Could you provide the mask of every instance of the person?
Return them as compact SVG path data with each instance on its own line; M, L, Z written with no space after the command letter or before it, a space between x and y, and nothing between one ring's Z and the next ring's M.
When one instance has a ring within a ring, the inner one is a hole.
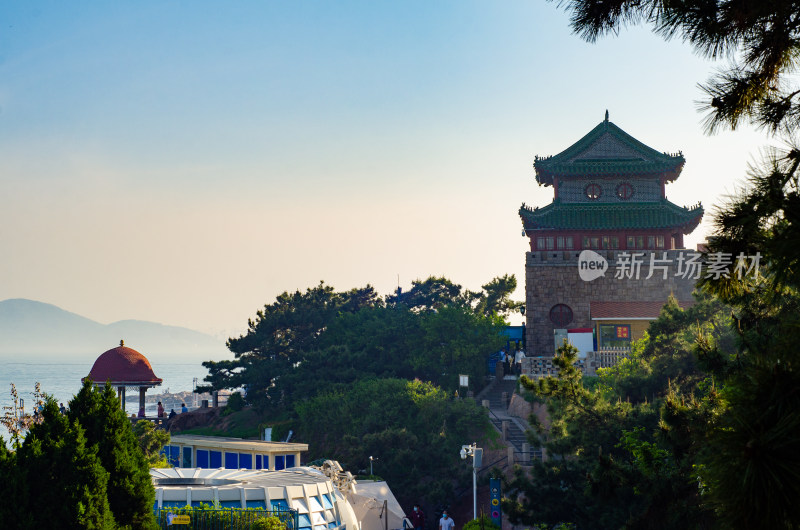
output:
M453 519L448 516L447 510L444 510L441 518L439 521L439 530L452 530L454 527L454 523Z
M188 412L188 409L185 403L182 403L181 408L181 413L185 413Z
M157 405L157 415L159 418L163 418L165 415L165 411L163 406L161 402L159 401Z
M418 503L413 506L413 512L411 513L409 518L413 526L414 530L423 530L425 525L425 516Z
M525 358L525 353L521 350L517 350L515 355L515 359L516 371L517 375L521 375L522 360Z
M140 407L138 414L138 418L145 418L145 409L144 407Z
M168 417L168 419L170 419L174 418L177 414L173 408L170 413Z
M61 401L59 409L61 414L64 415L67 413L66 409L64 405Z

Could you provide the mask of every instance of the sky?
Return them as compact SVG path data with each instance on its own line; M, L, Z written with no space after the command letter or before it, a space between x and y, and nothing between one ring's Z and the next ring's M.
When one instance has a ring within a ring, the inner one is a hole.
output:
M702 202L707 211L702 225L685 241L690 248L710 234L713 209L735 190L769 138L751 128L705 136L697 102L704 96L698 85L726 63L701 58L679 40L666 42L643 27L633 27L589 45L571 32L568 15L554 3L538 1L407 0L394 2L295 0L291 1L4 2L0 10L0 298L27 298L50 303L104 323L130 318L183 326L223 337L245 332L248 318L283 291L304 290L322 280L340 290L372 284L382 295L431 275L443 275L473 291L498 275L515 274L519 283L516 299L523 299L525 253L528 246L518 214L521 203L540 207L552 201L552 187L538 187L532 167L534 157L558 154L602 121L607 108L612 122L657 151L682 151L687 161L680 179L666 187L669 200L682 206Z

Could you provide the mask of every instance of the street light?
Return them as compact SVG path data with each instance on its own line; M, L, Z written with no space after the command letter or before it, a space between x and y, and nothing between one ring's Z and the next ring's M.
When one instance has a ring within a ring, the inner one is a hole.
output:
M482 466L482 448L478 448L474 442L472 445L463 445L460 452L461 459L465 460L468 456L472 456L473 466L473 507L474 519L477 519L477 470Z
M375 458L372 456L369 457L370 463L370 475L372 478L373 474L373 462L374 460L378 460L378 458Z

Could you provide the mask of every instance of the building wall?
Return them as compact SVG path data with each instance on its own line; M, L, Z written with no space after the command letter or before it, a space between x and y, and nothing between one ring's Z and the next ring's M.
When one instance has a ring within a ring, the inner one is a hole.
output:
M613 203L636 202L656 202L662 199L662 189L660 180L639 178L629 179L590 179L582 178L580 179L559 181L558 196L564 203ZM601 194L597 199L591 199L585 194L586 186L591 183L600 186ZM617 187L624 183L630 184L632 193L625 201L617 195Z
M603 276L590 281L583 281L579 275L578 262L579 251L526 252L526 312L527 354L535 356L551 356L555 353L554 340L554 331L557 327L549 319L550 309L557 304L565 304L572 309L573 320L561 328L595 327L597 322L590 319L590 301L666 301L671 293L679 300L690 300L696 280L674 275L677 271L677 257L680 252L691 252L685 250L655 251L657 259L661 259L665 251L670 262L667 279L663 279L663 272L657 271L648 280L650 251L642 251L644 264L641 268L639 279L631 278L619 279L615 278L618 257L624 251L595 251L608 260L608 269Z

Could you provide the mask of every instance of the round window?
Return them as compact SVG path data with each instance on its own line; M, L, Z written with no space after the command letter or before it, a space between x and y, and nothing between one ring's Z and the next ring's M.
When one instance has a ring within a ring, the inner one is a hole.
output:
M633 196L634 192L633 186L629 182L624 182L619 184L616 189L616 193L617 197L623 200L628 200Z
M589 183L585 188L585 195L590 199L595 200L599 198L602 194L602 190L599 184L593 183Z
M563 327L569 324L573 319L573 313L570 307L564 304L556 304L551 308L549 316L552 323L558 327Z

